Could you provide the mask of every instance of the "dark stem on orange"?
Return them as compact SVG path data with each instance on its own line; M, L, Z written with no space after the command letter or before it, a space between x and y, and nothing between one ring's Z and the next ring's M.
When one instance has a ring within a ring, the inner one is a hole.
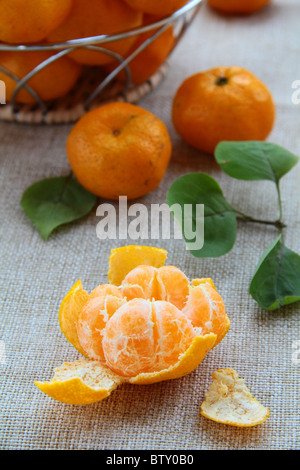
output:
M220 75L217 79L216 81L216 85L219 86L223 86L227 84L228 82L228 78L227 78L224 76Z

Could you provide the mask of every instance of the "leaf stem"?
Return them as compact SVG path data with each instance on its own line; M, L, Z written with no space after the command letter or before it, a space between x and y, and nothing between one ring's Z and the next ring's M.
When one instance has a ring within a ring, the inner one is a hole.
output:
M276 181L276 187L278 196L279 212L279 216L278 221L279 223L282 219L283 212L282 207L281 193L280 188L279 181Z
M275 221L270 221L258 219L254 218L243 213L239 211L234 211L239 215L238 219L243 221L261 224L266 225L270 225L274 226L280 230L281 231L283 231L281 230L287 226L279 219Z

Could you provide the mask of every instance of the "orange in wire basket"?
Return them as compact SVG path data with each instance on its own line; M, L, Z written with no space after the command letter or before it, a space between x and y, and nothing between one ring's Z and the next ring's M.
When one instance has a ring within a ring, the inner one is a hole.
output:
M255 12L259 10L265 6L270 3L271 0L208 0L208 4L213 8L220 11L225 13L242 14L250 14Z
M190 0L150 0L152 1L146 0L125 0L128 5L137 10L142 12L159 16L166 16L170 15L185 5Z
M138 106L127 103L115 102L100 107L88 113L80 119L71 132L67 141L67 152L70 164L77 179L89 191L101 197L109 199L116 199L120 196L124 195L131 199L140 197L155 189L163 178L171 156L171 141L166 127L162 121L150 112Z
M236 67L219 67L203 72L198 73L186 79L179 88L174 98L172 114L174 126L183 139L192 146L207 153L213 153L217 144L222 141L233 141L264 140L272 130L275 118L275 107L271 93L265 85L254 75L245 68Z
M89 295L83 290L80 280L75 284L62 303L59 316L61 329L68 339L87 359L64 364L57 369L51 382L36 382L37 386L45 393L58 400L73 404L86 404L101 400L107 396L119 385L124 382L135 384L148 384L181 377L191 372L204 358L217 342L220 329L215 334L213 321L208 326L207 307L203 301L204 316L207 321L206 330L196 326L178 305L182 305L182 299L188 300L191 288L185 275L177 268L170 266L163 266L166 254L163 250L149 247L130 246L113 250L110 260L110 279L118 280L118 266L124 276L121 285L106 284L99 286ZM224 327L221 335L225 335L229 327L229 321L224 308L220 310L223 320L217 324L223 323ZM133 297L130 301L125 295L133 288L141 288L142 297ZM214 295L207 294L207 303L214 302ZM145 285L150 276L150 285L148 291ZM211 280L204 280L213 285ZM202 315L199 310L198 318Z
M73 39L124 32L142 25L142 13L132 9L122 0L115 0L111 1L105 0L89 0L88 5L86 0L73 0L73 6L69 15L65 21L54 31L47 37L48 41L53 43L62 42ZM70 54L71 57L81 63L89 65L102 65L114 61L114 58L104 53L90 51L85 49L79 49ZM130 48L135 40L135 36L124 39L100 45L103 47L124 56Z
M135 84L141 84L151 77L165 61L173 48L175 43L174 27L171 25L153 41L130 62L129 67L131 75L131 82ZM139 35L132 47L126 55L127 57L149 38L155 34L156 30L153 30ZM153 23L159 19L149 15L145 15L143 25L147 25ZM125 81L126 77L125 72L123 71L116 76L120 81ZM110 72L119 64L112 63L107 66L107 71Z
M44 101L56 99L68 93L75 84L81 73L83 67L66 57L62 57L44 68L28 81L27 83L39 96ZM27 75L27 74L42 62L52 56L51 52L25 51L18 52L2 52L0 55L0 65L2 65L20 79ZM4 81L6 85L6 93L7 99L9 102L17 85L16 81L0 71L0 80ZM16 103L34 104L36 100L23 86L16 96Z
M38 42L42 40L66 18L70 11L72 4L72 0L0 0L0 12L1 16L0 27L0 41L11 43L18 43L20 44Z

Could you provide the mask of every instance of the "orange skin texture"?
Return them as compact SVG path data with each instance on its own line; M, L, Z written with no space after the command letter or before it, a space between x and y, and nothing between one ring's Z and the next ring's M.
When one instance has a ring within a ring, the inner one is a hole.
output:
M41 99L46 101L58 98L65 95L73 88L81 73L83 67L66 57L62 57L46 67L27 82L30 87L39 95ZM33 69L43 61L52 56L50 52L1 52L0 57L0 64L10 71L20 79L27 75ZM6 85L6 96L8 101L10 101L17 84L16 81L9 77L0 70L0 80L4 81ZM23 88L16 96L16 102L21 103L32 104L37 101L32 97L30 93Z
M178 89L173 101L172 117L175 128L182 138L193 147L210 154L214 152L216 145L223 140L232 141L265 140L273 128L275 117L275 107L271 93L263 83L249 71L240 67L219 67L196 74L186 79ZM221 78L228 82L221 85L216 84Z
M132 270L124 279L122 283L122 293L129 300L137 297L150 300L154 299L166 301L171 303L181 310L184 306L187 300L189 293L189 280L181 270L173 266L164 266L158 269L151 266L144 266L142 265Z
M130 199L137 198L146 194L155 189L163 178L171 156L171 141L166 127L162 121L151 113L140 107L127 103L114 102L100 107L88 113L80 119L71 132L67 141L67 153L71 167L77 179L86 189L100 197L117 200L120 195L125 195Z
M213 8L217 10L225 13L242 14L250 14L255 12L261 9L265 6L271 2L271 0L208 0L208 4Z
M60 25L70 12L73 0L0 0L0 10L1 14L0 31L0 41L10 43L17 43L22 44L42 41L49 33Z
M103 335L103 349L106 362L109 368L119 375L127 377L136 377L138 374L156 372L167 368L178 361L180 354L184 353L193 341L195 335L191 323L186 316L170 303L162 301L151 302L143 299L134 299L119 308L107 323Z
M141 26L142 22L142 13L132 10L123 0L89 0L87 9L87 4L86 0L73 0L73 6L70 14L66 20L54 31L46 38L50 43L63 42L68 40L100 35L118 33L132 29ZM83 64L92 65L103 65L116 60L107 54L86 50L78 50L71 53L69 56ZM135 40L134 37L99 45L123 56L127 53Z
M152 1L146 0L125 0L128 5L134 9L149 14L160 16L166 16L170 15L185 5L189 0L150 0Z
M171 25L150 44L142 51L130 62L129 66L131 77L131 82L135 84L141 84L151 77L165 61L175 45L175 39L173 26ZM132 47L126 55L127 57L133 52L150 37L154 35L157 30L152 30L150 31L139 35ZM147 25L153 23L159 19L149 15L145 15L143 25ZM118 74L117 78L121 81L126 81L126 73L123 71ZM107 66L107 71L112 72L118 64L114 63Z
M230 326L230 322L225 310L224 302L218 292L208 283L204 283L190 288L190 292L186 304L182 310L182 311L191 321L194 327L201 327L201 335L205 335L213 331L217 336L216 345L220 342L226 334Z

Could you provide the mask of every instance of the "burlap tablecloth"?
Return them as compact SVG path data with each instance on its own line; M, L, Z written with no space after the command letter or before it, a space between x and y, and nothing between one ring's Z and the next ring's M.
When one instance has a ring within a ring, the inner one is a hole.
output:
M0 448L12 449L297 449L300 441L299 384L300 366L292 363L293 342L300 339L299 303L271 313L261 310L248 294L249 283L261 253L277 235L276 229L240 223L236 245L230 253L218 259L196 259L186 252L182 240L152 242L169 250L169 262L181 267L190 277L211 275L224 299L232 324L229 334L192 374L180 379L148 386L122 386L103 402L88 406L71 406L59 403L42 394L33 384L33 380L46 380L51 377L53 368L65 361L73 361L80 356L61 334L58 323L58 308L63 296L79 277L88 290L105 281L110 249L128 242L100 241L96 235L97 218L94 211L90 216L59 231L45 243L20 208L20 199L25 187L42 178L67 174L69 170L64 147L71 126L38 127L0 123L1 161L1 308L0 337L2 348L0 368ZM300 107L291 103L292 82L300 78L300 55L299 32L300 5L298 0L274 0L270 6L256 15L243 18L223 17L214 13L205 5L172 57L168 78L140 104L162 118L168 126L174 145L172 161L161 187L141 201L147 204L165 202L167 188L180 175L196 171L208 172L219 181L227 198L237 207L257 217L277 218L276 190L270 182L246 183L231 179L221 172L211 159L190 148L175 133L170 120L171 98L184 78L198 71L221 65L239 65L248 68L265 82L273 93L277 107L277 119L271 140L299 154ZM211 379L211 373L219 367L233 367L240 373L255 396L270 409L271 415L265 423L255 428L241 429L217 424L200 416L199 409ZM282 180L283 206L287 225L286 243L292 249L300 253L299 222L299 189L300 165Z

